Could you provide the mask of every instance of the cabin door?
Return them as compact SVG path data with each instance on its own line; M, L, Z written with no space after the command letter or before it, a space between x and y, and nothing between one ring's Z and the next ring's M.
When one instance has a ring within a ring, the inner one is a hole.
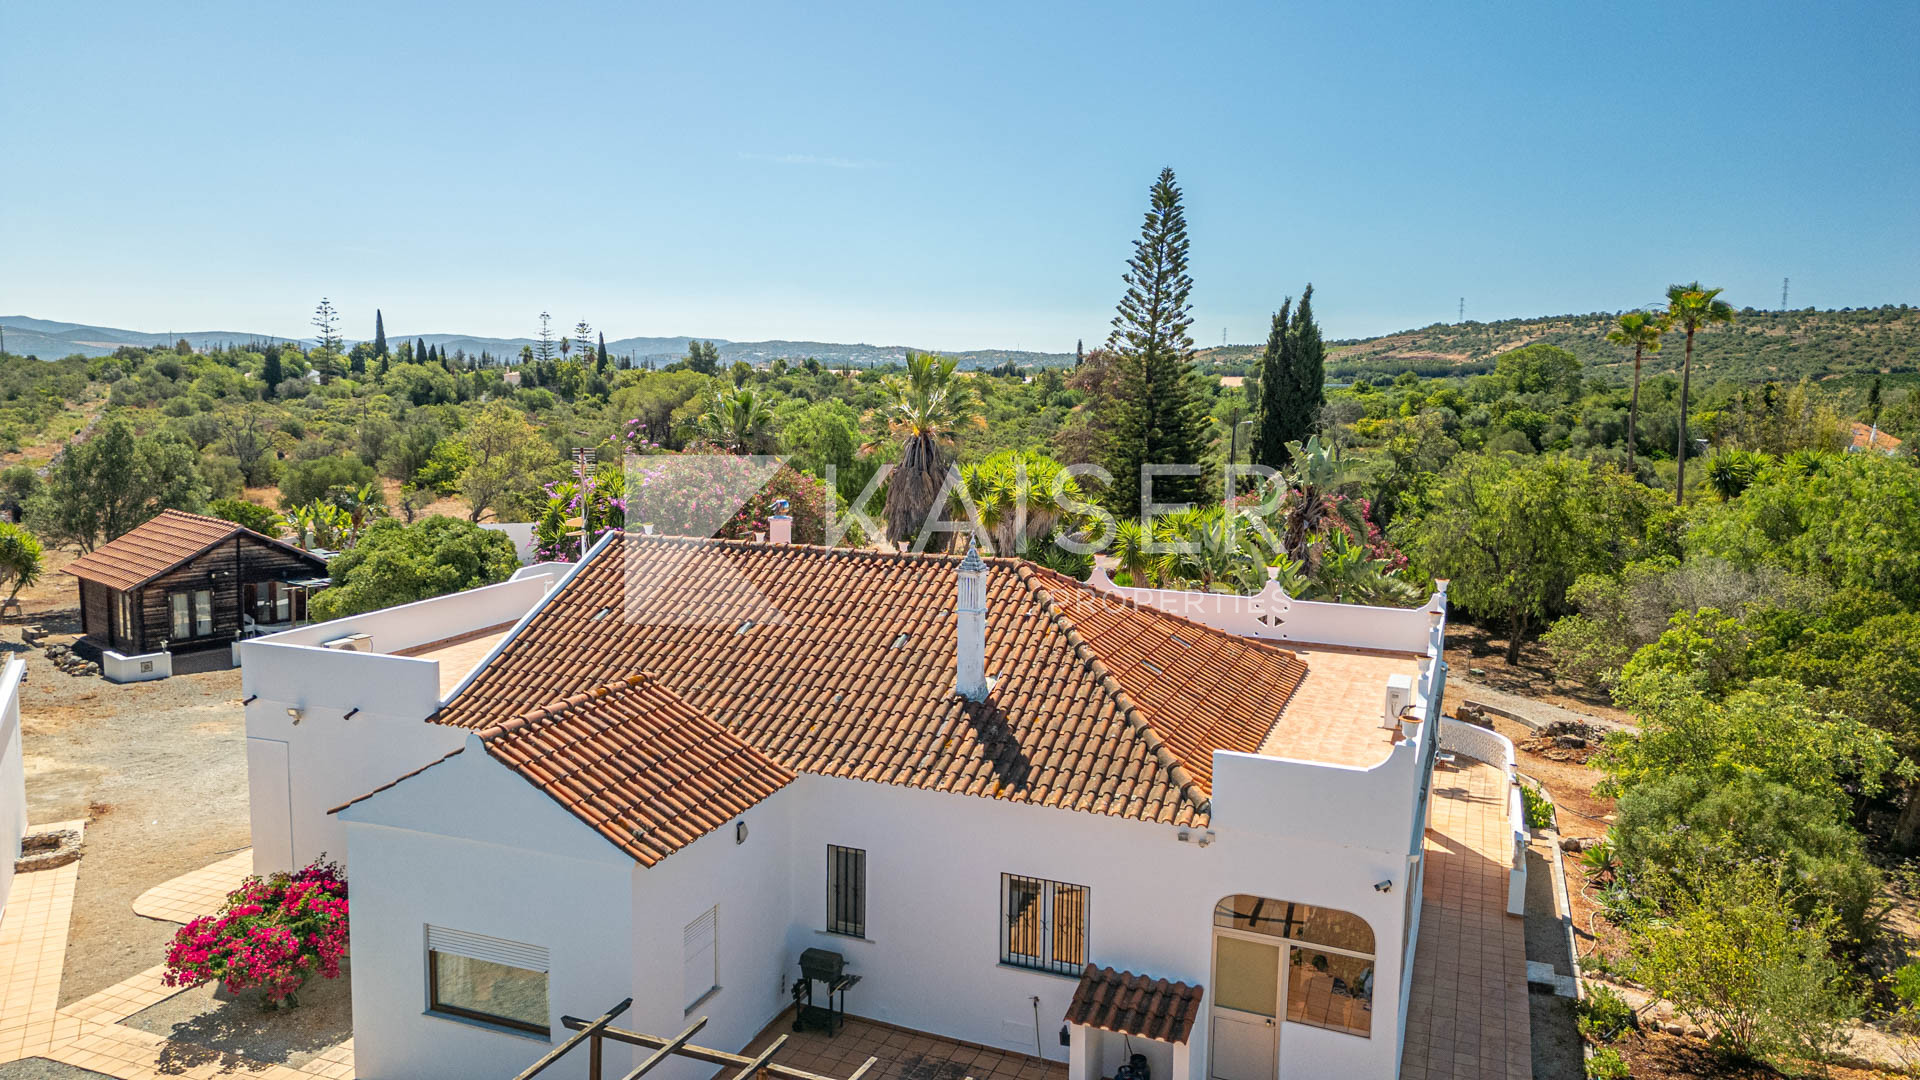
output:
M1210 1071L1211 1080L1275 1080L1277 1074L1282 943L1218 932L1214 933L1214 1002L1211 1010Z

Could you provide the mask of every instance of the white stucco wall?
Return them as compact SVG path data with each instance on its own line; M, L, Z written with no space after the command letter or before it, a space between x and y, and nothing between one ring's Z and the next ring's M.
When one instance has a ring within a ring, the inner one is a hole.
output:
M564 1014L594 1017L636 991L632 959L634 862L517 775L490 759L475 741L465 751L370 800L343 811L353 863L350 875L356 1072L364 1080L463 1080L513 1076L567 1036L558 1019ZM424 932L428 924L542 946L550 951L551 1040L504 1031L428 1014ZM620 1075L634 1064L631 1050L608 1043L608 1075ZM586 1076L584 1051L544 1074L569 1080Z
M0 671L0 914L2 914L14 879L14 863L21 853L21 842L28 825L25 791L19 691L25 674L25 660L14 657Z

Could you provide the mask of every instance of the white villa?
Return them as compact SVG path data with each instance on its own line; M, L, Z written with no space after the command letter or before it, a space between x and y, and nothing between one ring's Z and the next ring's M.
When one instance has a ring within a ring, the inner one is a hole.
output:
M1099 1080L1144 1054L1154 1080L1527 1076L1507 1036L1451 1031L1456 988L1514 1024L1513 1006L1474 958L1483 938L1516 938L1525 863L1510 744L1494 733L1441 718L1445 589L1415 610L1292 601L1275 587L1253 597L1151 591L1075 581L1019 560L629 535L607 537L580 563L532 565L499 585L242 642L256 871L286 870L323 854L349 864L355 1061L361 1078L513 1077L570 1036L562 1016L590 1018L631 997L623 1026L667 1037L705 1016L704 1044L744 1048L791 1006L803 956L844 963L846 1012L905 1029L1065 1063L1070 1080ZM1448 799L1465 838L1436 841L1428 829ZM1426 987L1460 957L1477 982ZM714 1066L675 1060L656 1074L706 1078ZM639 1055L609 1045L607 1076L626 1074ZM567 1059L541 1075L584 1076L585 1062ZM1436 918L1452 920L1430 946L1420 939ZM1457 909L1422 899L1443 886Z

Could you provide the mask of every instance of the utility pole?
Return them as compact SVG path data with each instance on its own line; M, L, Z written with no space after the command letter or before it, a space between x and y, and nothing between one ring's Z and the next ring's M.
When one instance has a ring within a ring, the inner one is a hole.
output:
M1788 291L1790 282L1790 278L1783 277L1782 293L1781 300L1781 311L1787 310L1788 298Z
M1457 322L1464 322L1464 296L1459 299Z

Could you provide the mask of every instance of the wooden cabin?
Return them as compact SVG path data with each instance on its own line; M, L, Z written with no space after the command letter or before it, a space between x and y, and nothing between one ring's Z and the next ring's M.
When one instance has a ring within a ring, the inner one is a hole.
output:
M66 566L64 571L79 579L83 635L102 648L127 655L224 647L244 635L295 625L305 619L307 594L327 584L325 559L227 520L168 510Z

